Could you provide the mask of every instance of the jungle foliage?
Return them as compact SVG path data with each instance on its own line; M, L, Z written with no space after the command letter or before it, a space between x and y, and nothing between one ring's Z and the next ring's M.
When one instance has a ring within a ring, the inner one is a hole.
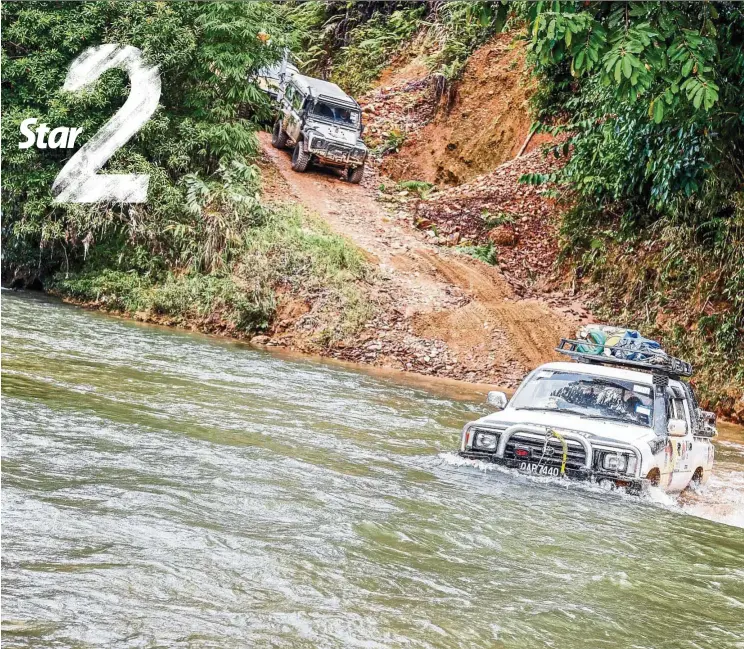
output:
M425 7L421 4L401 2L340 3L326 2L308 2L283 6L283 12L300 45L296 50L297 61L303 70L314 75L336 82L352 95L364 92L378 76L394 51L404 42L411 38L420 26Z
M2 57L3 112L3 269L5 277L44 277L64 264L66 268L87 256L90 246L110 238L125 238L131 245L121 253L143 247L164 264L195 262L210 251L196 251L201 239L182 235L211 228L199 211L186 204L188 180L220 174L256 151L253 122L267 110L266 100L255 86L245 82L248 75L281 55L281 41L260 41L258 32L271 32L276 13L261 4L129 3L109 1L88 3L2 3L3 40ZM20 122L31 115L52 126L71 125L84 128L78 144L84 143L119 109L130 92L126 73L115 69L102 75L91 92L71 94L61 91L69 64L90 45L119 42L140 48L149 62L160 66L162 85L161 105L141 131L111 159L104 171L150 173L150 188L147 205L54 205L50 186L74 149L18 149ZM229 218L239 221L249 218L250 207L244 204Z
M180 322L218 314L227 325L245 333L267 328L275 311L277 291L299 288L323 293L340 313L361 299L346 285L366 273L360 253L300 212L263 206L259 198L259 171L252 161L257 150L256 127L270 114L267 98L250 79L260 68L279 59L293 37L273 3L155 3L99 2L2 3L3 161L3 280L11 285L42 285L66 296L131 313L144 311ZM20 121L32 116L51 126L70 125L84 128L78 144L84 144L122 105L129 93L129 80L123 71L113 70L102 75L91 92L74 94L61 91L70 63L91 44L120 43L139 47L148 62L160 66L162 90L158 109L142 129L114 155L101 173L148 173L150 178L147 204L54 204L50 187L74 149L18 149Z
M396 2L347 2L315 1L284 5L282 10L298 42L295 52L300 67L306 72L335 82L353 95L369 89L393 56L415 38L429 54L427 63L432 73L449 83L459 77L470 54L493 34L501 30L506 23L508 6L505 2L471 2L467 0L430 1Z
M538 2L522 4L521 15L526 19L531 56L542 87L536 101L543 128L567 138L553 153L567 158L563 170L550 177L525 177L525 182L558 182L570 207L563 221L564 254L582 275L605 287L600 304L606 314L665 337L679 351L711 371L706 385L719 389L728 382L732 396L744 386L744 98L744 13L741 4L725 2L667 3Z

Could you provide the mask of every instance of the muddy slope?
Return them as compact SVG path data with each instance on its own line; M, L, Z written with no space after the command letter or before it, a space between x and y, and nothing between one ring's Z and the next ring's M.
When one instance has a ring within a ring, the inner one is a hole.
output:
M373 170L361 186L350 185L332 172L314 169L302 174L291 171L289 151L273 149L268 134L262 134L260 140L266 156L286 183L278 187L275 178L272 185L273 200L297 200L324 218L334 230L348 237L380 266L379 285L375 287L379 310L375 318L356 339L326 350L311 349L339 358L416 371L421 373L515 387L527 371L544 362L557 359L553 348L559 338L572 333L588 316L584 311L552 305L542 299L523 299L499 270L455 251L439 248L431 243L431 236L415 228L410 214L402 210L392 211L376 199L379 180ZM306 334L291 327L272 336L271 343L305 349L308 344Z
M516 156L528 136L532 121L527 103L535 88L526 65L524 43L510 34L501 34L475 52L468 62L460 81L442 95L436 108L436 115L426 126L409 134L400 151L386 158L381 169L396 180L421 180L445 186L459 185L493 169ZM528 152L540 145L544 137L535 137L529 142ZM400 76L388 73L388 77L402 83ZM419 74L421 70L409 64L408 69Z

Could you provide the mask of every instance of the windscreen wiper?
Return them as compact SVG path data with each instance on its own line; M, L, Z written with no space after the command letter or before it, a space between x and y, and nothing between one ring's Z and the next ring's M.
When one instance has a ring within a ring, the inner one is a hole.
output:
M585 413L580 412L575 410L555 408L533 407L519 407L514 410L540 411L549 412L571 414L579 416L585 416Z
M627 419L620 417L613 417L605 415L595 414L582 414L581 417L589 419L601 419L620 422L628 424L635 424L638 422L630 421Z

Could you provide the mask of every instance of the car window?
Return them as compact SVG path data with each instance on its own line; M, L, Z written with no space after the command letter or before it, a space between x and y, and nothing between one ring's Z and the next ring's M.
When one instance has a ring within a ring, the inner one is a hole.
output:
M625 380L597 376L575 372L547 370L537 371L519 391L510 404L514 408L567 411L589 417L604 418L650 427L653 420L653 392L651 386L640 384Z
M301 109L303 98L302 94L291 84L286 87L285 96L287 100L293 108L297 111Z
M676 419L680 419L687 422L687 417L686 413L683 399L679 398L675 398L671 400L671 415Z
M703 426L698 417L698 410L699 406L696 397L689 384L682 381L680 385L682 394L685 396L687 406L686 410L689 418L692 430L697 430Z
M322 119L345 125L354 126L358 125L359 121L359 112L350 108L329 104L322 101L317 101L313 109L313 115Z
M289 88L291 90L291 94L288 98L292 106L295 110L299 112L301 110L304 97L296 88L290 85Z

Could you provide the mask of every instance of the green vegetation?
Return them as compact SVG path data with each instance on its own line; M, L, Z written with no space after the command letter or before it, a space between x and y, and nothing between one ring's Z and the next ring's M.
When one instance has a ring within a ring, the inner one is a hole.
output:
M488 243L476 246L460 246L456 249L461 253L469 255L489 265L496 265L498 261L497 251L494 245L490 241Z
M318 2L308 2L286 8L286 16L302 44L299 62L305 70L323 76L327 75L352 95L365 91L378 76L393 53L419 29L425 9L425 4L391 3L379 2L342 4Z
M182 324L197 322L212 330L224 326L245 334L269 327L283 293L313 302L314 314L326 310L324 340L350 334L371 312L358 283L368 271L360 252L300 211L265 207L259 200L259 171L250 161L257 150L256 126L269 115L268 101L255 85L246 81L258 68L278 59L293 35L285 33L281 13L272 3L3 3L3 35L3 280L14 285L43 285L64 296L119 311ZM48 124L83 126L82 145L116 112L129 94L128 77L118 69L104 74L90 93L69 95L61 90L69 64L89 45L116 41L140 47L148 61L160 65L163 89L158 110L140 132L111 159L104 171L149 173L150 181L147 204L56 205L52 202L51 183L74 150L17 149L20 122L31 115Z
M137 272L130 261L110 268L108 251L98 250L84 269L73 273L57 273L48 287L53 291L85 303L92 303L101 308L181 325L196 323L208 330L227 328L237 334L261 331L269 327L275 315L279 294L287 293L315 303L314 317L324 316L325 329L319 342L328 344L355 332L372 314L372 308L359 284L370 272L361 252L341 237L330 232L325 224L311 218L297 207L267 208L257 207L254 221L238 229L224 227L234 235L229 261L223 257L218 268L207 274L199 272L197 263L188 264L185 271ZM200 261L210 243L194 253Z
M381 154L385 154L398 152L403 145L406 139L406 133L397 128L392 128L384 140L376 149L376 153Z
M471 2L467 0L445 0L441 2L358 2L338 3L314 1L286 5L281 9L300 45L296 52L298 63L305 72L332 80L353 95L367 91L390 60L418 36L422 51L429 52L428 67L444 82L439 89L442 93L446 85L460 76L469 55L495 33L501 30L506 23L508 7L506 2Z
M733 401L744 388L744 165L744 102L744 11L735 3L664 3L538 2L521 7L529 31L532 60L543 83L536 103L544 128L566 134L567 141L554 151L568 160L562 171L550 177L526 177L525 182L555 181L564 187L570 208L563 221L564 255L580 275L601 286L600 307L607 319L618 319L664 338L671 348L704 368L701 382L710 400ZM569 120L560 127L549 126L556 114Z
M256 36L262 31L272 33L274 16L268 5L246 4L84 2L52 4L5 3L2 7L3 35L2 63L3 83L3 276L6 281L44 279L61 267L72 268L85 262L91 247L107 249L120 266L138 249L138 264L152 257L138 272L188 264L195 248L202 246L201 235L216 224L203 221L200 211L187 204L187 189L203 176L223 176L228 168L237 182L235 163L247 173L246 157L256 152L255 120L265 115L269 105L255 85L244 83L247 75L281 55L281 37L266 43ZM54 205L50 186L74 150L18 149L20 122L31 115L50 125L76 125L84 128L78 143L83 144L117 111L129 94L127 74L116 69L104 74L90 93L68 94L61 90L70 63L89 45L105 42L121 42L140 48L149 62L160 65L163 88L159 108L141 131L110 160L104 172L135 172L151 174L147 205ZM205 254L221 254L221 248Z
M490 230L501 225L510 225L515 223L516 217L512 214L504 212L499 212L495 214L491 214L488 210L484 210L481 214L486 229Z
M486 42L489 38L503 29L507 21L509 7L507 2L472 2L465 0L452 0L442 3L433 16L432 28L429 37L438 45L430 59L430 66L433 72L437 73L448 83L460 78L468 58L475 50Z
M410 191L415 193L420 198L424 198L428 197L430 193L436 189L436 186L432 183L424 181L412 180L400 181L395 185L399 191Z

